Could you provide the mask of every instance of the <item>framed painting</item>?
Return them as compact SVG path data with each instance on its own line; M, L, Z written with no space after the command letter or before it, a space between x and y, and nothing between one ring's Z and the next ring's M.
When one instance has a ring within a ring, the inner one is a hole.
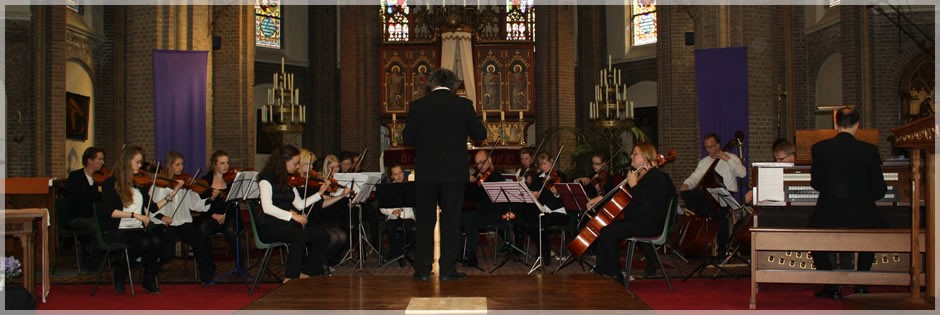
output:
M66 135L67 139L85 141L88 139L88 133L90 114L89 108L90 104L90 97L78 94L67 92L66 95Z

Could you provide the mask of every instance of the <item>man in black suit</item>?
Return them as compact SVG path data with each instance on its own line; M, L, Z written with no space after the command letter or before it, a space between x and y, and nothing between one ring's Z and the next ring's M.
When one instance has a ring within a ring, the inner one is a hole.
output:
M812 187L819 192L819 197L810 221L810 228L880 228L885 226L885 220L874 204L886 194L886 188L881 167L881 160L876 146L858 140L853 136L859 125L859 114L854 108L844 107L837 112L836 119L838 134L833 138L821 141L812 146ZM833 265L829 252L813 252L813 258L818 270L833 270ZM841 299L840 286L829 284L815 294L819 297ZM862 271L870 271L874 258L874 253L859 253L857 270ZM840 267L847 269L852 255L840 255ZM855 293L864 293L868 291L865 287L858 286Z
M464 190L468 177L467 170L468 160L466 141L468 136L476 140L483 140L486 136L486 130L476 115L471 101L453 94L457 84L455 73L446 69L439 69L432 72L429 79L430 94L411 103L408 115L408 121L403 131L403 141L415 148L416 200L416 260L414 278L418 280L429 280L433 257L433 232L436 221L435 211L438 205L441 209L439 274L441 280L453 280L465 278L466 274L456 272L456 262L460 248L460 221Z
M66 215L68 222L68 227L79 232L79 241L83 244L81 258L83 266L97 266L97 260L100 256L94 243L95 221L93 214L93 203L101 200L101 186L93 181L93 174L103 168L105 156L103 149L96 147L88 147L82 155L83 168L69 172L66 196L69 202L69 209L60 209L59 215Z

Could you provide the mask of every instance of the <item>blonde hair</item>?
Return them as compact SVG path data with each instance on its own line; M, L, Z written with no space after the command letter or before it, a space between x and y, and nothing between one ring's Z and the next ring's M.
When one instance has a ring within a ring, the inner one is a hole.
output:
M323 163L321 176L329 176L329 164L332 163L339 163L339 160L336 155L332 154L328 154L324 159Z
M654 145L648 142L641 142L636 144L635 148L639 150L648 160L650 164L655 164L657 161L657 157L658 153Z
M312 164L317 160L317 157L313 152L306 149L300 149L300 153L301 161L302 162L306 161Z

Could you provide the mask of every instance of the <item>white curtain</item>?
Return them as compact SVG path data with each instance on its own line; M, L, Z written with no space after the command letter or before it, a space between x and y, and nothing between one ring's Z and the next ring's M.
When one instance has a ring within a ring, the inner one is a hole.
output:
M449 69L458 74L458 78L462 79L467 94L467 98L471 100L476 108L476 91L474 63L472 54L471 33L463 32L447 32L442 34L442 50L441 67ZM459 65L460 69L456 69L458 56L460 61Z

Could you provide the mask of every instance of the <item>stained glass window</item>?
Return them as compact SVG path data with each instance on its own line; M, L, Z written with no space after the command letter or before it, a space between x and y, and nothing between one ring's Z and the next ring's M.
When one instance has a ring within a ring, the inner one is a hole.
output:
M255 13L255 28L256 46L261 47L277 49L281 49L282 39L282 13L280 4L280 0L256 0Z
M80 0L66 0L65 2L68 9L69 9L77 13L82 13L82 10Z
M833 7L839 5L841 2L841 0L828 0L828 7Z
M381 0L380 11L380 15L383 26L383 33L386 41L409 41L409 20L410 10L407 4L407 0Z
M633 46L637 46L656 43L657 37L656 0L632 0L632 38Z
M534 0L506 0L506 40L534 40L535 30L535 11L533 5Z

